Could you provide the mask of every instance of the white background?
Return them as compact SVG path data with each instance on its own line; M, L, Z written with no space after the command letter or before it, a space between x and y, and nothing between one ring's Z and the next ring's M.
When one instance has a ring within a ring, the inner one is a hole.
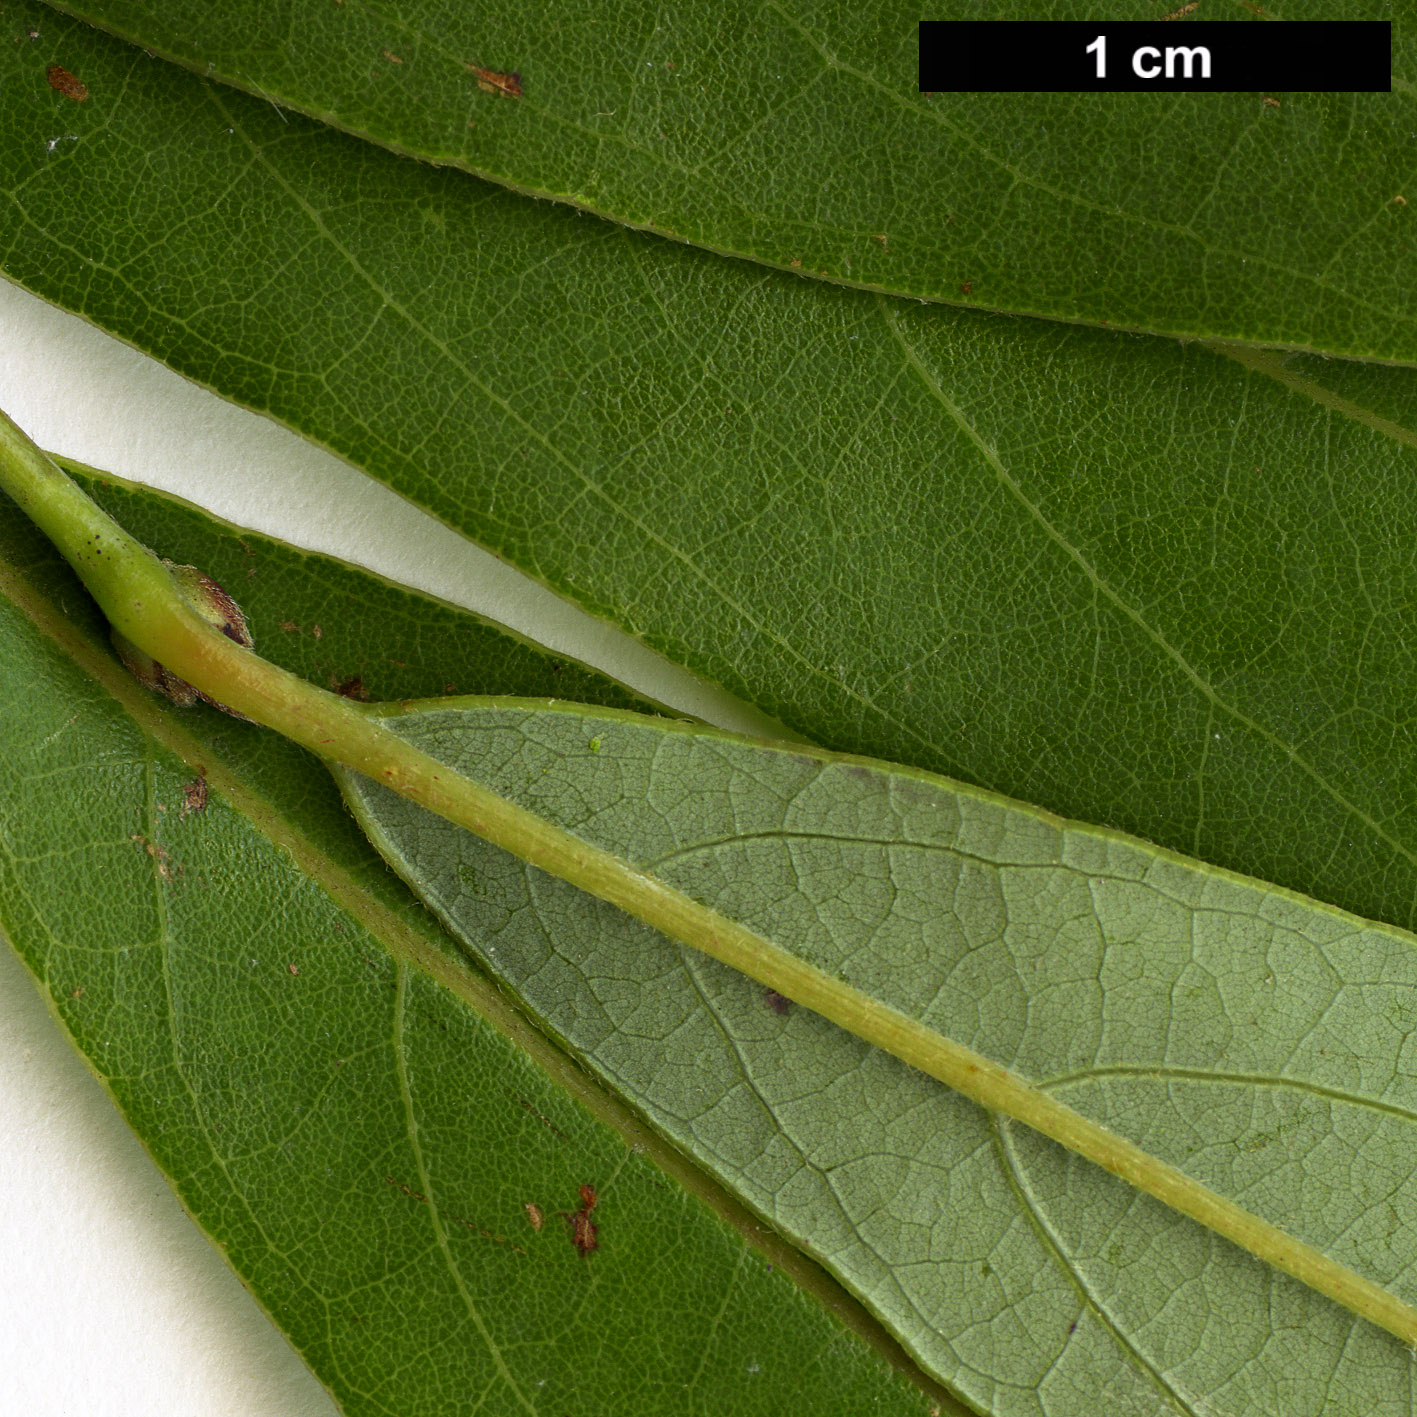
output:
M334 1417L332 1402L186 1215L138 1142L57 1028L26 971L0 943L0 1415L17 1417ZM332 457L254 414L232 407L87 325L0 281L0 404L42 447L177 493L237 523L349 559L492 616L563 653L589 661L681 711L742 731L772 734L770 723L564 603Z

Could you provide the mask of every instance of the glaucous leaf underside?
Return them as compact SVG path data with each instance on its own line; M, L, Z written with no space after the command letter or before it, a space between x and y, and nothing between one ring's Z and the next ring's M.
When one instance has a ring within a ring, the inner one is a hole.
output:
M1117 835L920 773L633 715L542 703L435 702L387 710L386 725L455 769L641 868L861 990L1006 1066L1295 1235L1399 1292L1413 1290L1417 1189L1410 1176L1417 1098L1410 1058L1417 951L1409 935ZM1026 1128L1002 1121L821 1019L355 774L338 774L370 838L441 920L550 1027L671 1138L847 1282L930 1370L990 1413L1037 1417L1096 1412L1314 1412L1337 1389L1360 1410L1408 1410L1412 1358L1401 1344Z
M1408 530L1417 520L1412 371L1260 354L1243 363L1206 347L896 301L729 261L406 160L166 64L37 5L12 5L0 54L0 268L232 398L279 417L577 602L823 746L931 768L1402 924L1417 922L1416 664L1407 632L1412 575ZM45 67L59 62L88 85L83 104L50 89Z
M957 1410L905 1378L883 1337L834 1287L782 1246L768 1254L749 1241L755 1227L686 1166L506 1007L367 847L320 764L266 731L202 707L180 712L140 687L116 661L86 594L9 501L0 507L0 924L61 1022L201 1225L350 1417L575 1411L584 1402L605 1413L812 1412ZM623 689L498 633L471 616L355 569L229 528L152 492L95 484L95 492L134 529L206 568L240 596L259 647L322 678L361 666L373 684L414 689L434 674L514 676L626 701ZM596 1187L599 1249L582 1254L570 1224L586 1184ZM332 612L368 616L356 647Z

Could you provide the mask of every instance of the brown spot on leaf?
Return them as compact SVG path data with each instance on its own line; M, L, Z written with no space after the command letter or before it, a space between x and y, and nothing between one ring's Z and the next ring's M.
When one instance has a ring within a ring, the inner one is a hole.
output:
M540 1231L545 1217L540 1207L533 1202L525 1202L524 1206L530 1223L534 1231Z
M381 51L384 58L394 64L400 65L404 62L402 58L385 49Z
M287 964L288 973L293 976L298 976L300 972L298 965L293 962Z
M359 701L365 701L369 698L361 676L355 676L336 685L335 692L340 696Z
M967 296L972 293L972 282L962 282L959 288L961 294Z
M1401 194L1397 194L1391 199L1393 204L1401 206L1405 206L1408 204L1406 198Z
M205 810L208 800L208 786L203 772L199 768L199 776L192 781L183 784L183 804L179 813L179 820L192 813L200 813Z
M1281 101L1266 94L1263 98L1263 105L1278 109L1282 107Z
M148 855L154 860L159 877L165 882L170 883L174 878L174 874L169 864L171 857L165 849L137 833L132 833L130 839L140 844ZM183 868L179 865L176 873L181 874Z
M588 1254L599 1247L598 1240L598 1228L591 1220L588 1211L581 1209L574 1212L561 1212L560 1216L570 1227L572 1244L583 1254Z
M582 1210L575 1213L570 1218L572 1226L572 1242L584 1256L599 1248L598 1235L598 1228L591 1220L587 1211Z
M1199 0L1190 0L1190 2L1159 18L1163 21L1173 21L1184 17L1196 11L1199 5Z
M51 89L77 102L84 102L89 96L89 91L86 85L75 75L58 64L49 66L46 72L46 78Z
M300 626L295 622L287 620L278 621L278 628L286 633L301 634Z
M780 993L768 989L765 994L765 1003L774 1013L780 1016L786 1016L791 1010L791 1001Z
M486 93L501 93L511 97L521 97L523 92L519 73L492 70L465 63L464 67L476 77L478 89Z
M794 259L789 262L790 267L794 269L800 269L802 265L801 259Z
M570 1225L572 1244L585 1256L599 1248L598 1228L591 1220L591 1213L598 1203L598 1196L594 1187L584 1183L578 1188L582 1204L576 1212L561 1212L561 1217Z
M312 628L312 637L319 641L323 636L323 629L319 624L315 624Z

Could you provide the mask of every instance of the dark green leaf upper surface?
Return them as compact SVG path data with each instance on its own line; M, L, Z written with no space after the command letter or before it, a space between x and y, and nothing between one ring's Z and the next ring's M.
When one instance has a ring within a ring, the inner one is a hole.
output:
M237 399L286 420L565 594L824 745L932 768L1403 924L1417 919L1416 675L1410 630L1417 492L1410 371L1309 361L1243 364L1209 348L907 304L728 262L403 160L189 75L45 10L8 6L0 62L0 261L5 272ZM45 83L54 61L82 77L91 96L78 105Z
M915 6L806 0L696 5L470 5L458 0L339 0L75 0L64 7L205 73L395 148L681 239L805 274L917 297L1177 334L1267 342L1391 360L1417 361L1417 194L1412 194L1417 72L1398 16L1392 94L1116 94L920 94ZM1072 0L1007 7L957 0L932 8L930 18L1091 18ZM1385 0L1331 0L1321 17L1383 19L1397 8ZM1253 7L1211 0L1196 17L1260 24ZM1263 12L1274 20L1314 16L1281 0ZM1158 18L1168 7L1157 3L1127 17Z
M940 1403L906 1382L876 1347L826 1312L822 1279L808 1296L687 1189L654 1162L664 1150L523 1025L446 949L443 934L380 865L343 812L323 767L253 727L201 708L180 715L137 687L107 651L87 598L8 502L0 513L0 922L59 1017L201 1224L349 1414L464 1417L468 1414L819 1412L924 1413ZM240 539L151 494L116 492L131 523L180 557L209 553L205 567L241 596L257 636L285 659L341 662L355 622L368 673L390 687L423 679L419 638L444 640L439 666L476 682L477 662L554 684L555 665L521 645L496 646L476 621L348 569L251 537ZM579 1254L567 1223L587 1182L598 1189L599 1250ZM407 644L408 663L385 663Z
M1417 940L1137 842L910 770L761 743L660 720L543 703L429 701L384 716L386 726L465 775L658 878L857 989L1000 1063L1290 1233L1402 1295L1417 1281L1417 1184L1411 1176L1417 1097L1409 1040L1417 1012ZM416 891L532 1008L673 1138L846 1279L933 1371L998 1417L1088 1417L1103 1412L1284 1417L1322 1411L1337 1392L1351 1413L1413 1411L1413 1358L1404 1345L1038 1135L987 1113L814 1015L355 774L340 774L367 831Z

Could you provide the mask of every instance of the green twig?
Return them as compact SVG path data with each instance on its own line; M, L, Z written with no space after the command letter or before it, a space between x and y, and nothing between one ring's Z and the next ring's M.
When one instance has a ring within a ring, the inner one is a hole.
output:
M228 637L197 611L167 567L97 508L73 482L7 418L0 414L0 486L9 491L69 561L119 634L207 696L285 735L322 757L356 770L532 864L612 903L663 933L715 957L951 1087L982 1106L1024 1123L1410 1343L1417 1343L1417 1309L1037 1089L1023 1079L879 1001L821 972L779 947L608 852L596 848L446 767L381 726L370 710L324 691L269 663Z

